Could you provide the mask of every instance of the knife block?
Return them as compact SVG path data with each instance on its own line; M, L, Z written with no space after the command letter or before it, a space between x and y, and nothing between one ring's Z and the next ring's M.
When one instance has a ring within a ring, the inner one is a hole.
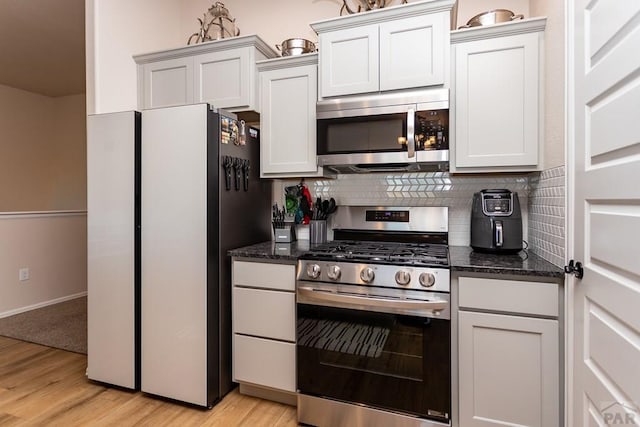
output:
M274 228L274 241L278 243L287 243L296 242L295 224L285 224L285 226L278 228Z

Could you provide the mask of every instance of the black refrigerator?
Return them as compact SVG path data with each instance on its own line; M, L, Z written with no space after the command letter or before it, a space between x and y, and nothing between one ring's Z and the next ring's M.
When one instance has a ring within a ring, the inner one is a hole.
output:
M231 362L231 262L227 250L270 239L271 182L259 179L259 142L257 130L244 125L232 114L215 110L207 103L142 111L141 239L141 390L145 392L209 408L232 389Z

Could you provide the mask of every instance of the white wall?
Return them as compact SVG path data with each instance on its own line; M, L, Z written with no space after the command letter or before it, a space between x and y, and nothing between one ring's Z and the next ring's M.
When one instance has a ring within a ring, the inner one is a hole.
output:
M317 36L308 23L339 16L342 0L275 0L269 1L233 0L225 0L224 3L232 17L236 19L236 25L240 28L241 34L257 34L275 50L275 45L289 38L303 38L316 42ZM181 13L181 25L184 36L184 45L189 35L197 31L199 27L198 19L216 2L208 0L185 0ZM397 0L392 4L400 4L399 0Z
M61 209L84 209L86 205L85 128L84 95L53 98L5 86L0 85L0 179L0 212L41 211Z
M86 215L82 213L64 217L35 215L32 211L77 210L83 211L86 207L86 161L85 94L53 98L0 85L0 193L0 317L61 300L86 292ZM22 267L30 267L31 279L26 282L18 282L18 270ZM14 212L32 212L18 215Z
M35 214L14 215L10 214L0 214L0 285L0 317L4 317L54 302L66 300L86 293L86 213L58 214L43 216ZM24 267L30 268L30 280L19 282L18 270Z
M51 165L49 197L46 210L86 210L86 123L85 94L74 95L54 98L52 115L53 119L53 134L55 138L55 148L49 161Z
M86 0L85 7L86 20L87 92L87 114L132 110L137 107L136 65L131 56L136 54L176 47L186 44L186 38L180 30L181 9L187 0Z
M52 126L53 98L48 97L0 85L0 151L0 208L0 212L13 211L44 210L45 202L47 198L50 173L50 166L48 161L52 155L53 147Z
M547 16L547 23L545 31L545 67L544 71L545 85L545 103L544 118L545 122L544 143L544 169L550 169L565 164L565 140L564 136L565 124L564 102L565 86L565 45L564 2L556 0L531 0L531 13L537 16Z

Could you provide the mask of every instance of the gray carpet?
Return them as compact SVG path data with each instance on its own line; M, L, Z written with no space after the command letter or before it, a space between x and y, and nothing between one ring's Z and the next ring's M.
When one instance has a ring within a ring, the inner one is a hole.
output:
M37 309L0 319L0 336L4 336L83 354L87 354L87 297L82 297Z

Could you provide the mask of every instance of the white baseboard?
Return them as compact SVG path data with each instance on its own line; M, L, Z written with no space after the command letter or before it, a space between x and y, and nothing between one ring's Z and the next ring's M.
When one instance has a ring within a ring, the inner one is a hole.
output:
M42 302L28 306L22 307L4 312L0 313L0 318L3 318L29 311L51 305L82 297L87 295L87 291L78 293L62 297L47 301Z

